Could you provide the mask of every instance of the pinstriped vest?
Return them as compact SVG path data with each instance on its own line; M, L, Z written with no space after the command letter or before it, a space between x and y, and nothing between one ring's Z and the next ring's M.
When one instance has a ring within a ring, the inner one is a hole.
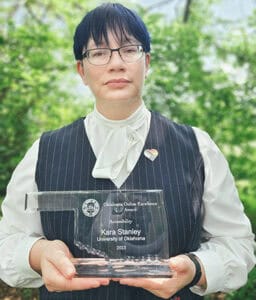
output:
M141 155L134 169L120 189L162 189L164 193L164 199L166 207L169 227L169 248L171 256L196 250L200 245L201 222L201 209L204 179L204 166L195 135L191 127L177 124L168 120L159 114L152 112L150 129ZM41 136L36 173L36 180L39 191L56 191L116 189L115 185L108 179L96 179L92 177L91 173L96 160L85 131L83 119L79 119L72 124L55 131L45 133ZM41 299L55 299L68 300L72 299L113 300L154 300L161 299L144 290L126 286L122 286L115 282L111 282L109 286L86 291L57 293L49 293L44 287L40 288ZM80 250L73 245L74 218L72 212L44 212L41 216L42 224L45 235L49 240L60 239L66 243L75 257L89 257L85 251ZM170 299L185 300L203 299L186 288ZM143 155L144 149L158 149L159 156L152 162Z

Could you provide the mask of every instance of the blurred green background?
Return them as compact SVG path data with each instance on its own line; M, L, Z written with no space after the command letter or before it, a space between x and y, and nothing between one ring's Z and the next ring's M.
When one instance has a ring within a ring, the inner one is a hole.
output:
M202 128L209 133L225 155L235 178L237 187L246 212L252 223L253 231L256 232L256 78L256 15L255 11L246 21L246 26L238 25L232 28L229 23L214 16L210 8L214 0L195 0L186 2L183 10L179 12L174 20L168 20L162 15L144 7L123 1L116 1L136 9L143 18L150 31L152 40L151 67L144 91L144 99L149 108L159 111L173 120ZM76 71L72 49L74 29L84 14L96 5L97 1L32 0L20 1L9 0L0 2L0 203L4 197L6 186L15 167L32 143L43 131L57 128L87 113L93 106L93 98L90 93L81 83ZM229 295L220 294L209 296L209 299L231 299L256 300L256 273L255 269L251 272L247 286ZM29 289L19 289L14 291L3 285L0 289L0 300L13 292L14 297L5 299L36 299L37 292ZM222 31L214 30L221 25Z

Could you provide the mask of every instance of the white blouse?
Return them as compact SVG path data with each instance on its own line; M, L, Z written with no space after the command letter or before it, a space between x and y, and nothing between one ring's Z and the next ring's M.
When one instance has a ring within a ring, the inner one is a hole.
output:
M253 251L255 246L254 237L249 220L244 213L243 207L239 198L233 177L230 171L226 160L216 145L205 132L197 128L193 128L195 133L204 162L205 172L205 181L203 199L205 214L203 222L203 229L210 235L210 240L201 244L200 248L195 253L201 260L205 269L207 284L207 290L202 290L197 287L190 288L193 292L202 295L219 291L227 292L238 288L246 283L248 271L252 269L256 262ZM17 166L7 187L7 193L2 206L3 216L0 222L0 278L11 286L30 287L37 287L44 285L41 276L30 268L29 261L29 253L33 244L43 236L40 219L38 213L28 214L24 211L24 195L28 192L38 191L35 181L35 174L39 144L38 139L28 151L23 159ZM118 121L108 120L95 109L85 120L85 129L90 143L97 159L91 175L96 178L109 178L117 187L121 186L135 166L142 150L149 130L151 114L143 104L128 119Z
M91 175L95 178L109 178L119 188L127 178L135 166L143 149L150 125L151 115L143 103L131 116L124 120L113 121L106 118L102 115L96 109L85 118L85 126L88 138L97 159Z

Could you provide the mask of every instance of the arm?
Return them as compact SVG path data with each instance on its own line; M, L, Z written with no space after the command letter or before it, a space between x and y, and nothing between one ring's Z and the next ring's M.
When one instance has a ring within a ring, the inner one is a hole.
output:
M55 291L66 291L83 290L87 289L96 288L102 285L109 285L109 279L105 278L76 278L75 275L76 271L74 266L71 261L72 256L67 246L60 240L50 241L42 239L35 243L31 249L29 257L31 267L37 272L41 274L45 285L48 290L52 292Z
M7 189L7 194L2 206L3 217L0 223L0 252L1 256L0 265L0 278L10 286L23 287L38 287L44 284L50 291L69 290L78 290L98 287L109 283L109 279L88 279L74 278L75 270L73 265L70 260L71 255L66 245L60 241L48 241L44 239L39 213L38 212L30 213L25 212L24 208L25 194L28 192L37 192L37 187L34 180L39 144L37 140L16 168L13 174Z
M191 288L192 292L198 294L203 295L220 291L226 292L237 289L246 283L248 274L255 264L255 258L253 253L254 243L254 236L252 232L250 222L244 213L243 208L236 189L233 177L229 169L227 162L221 152L207 134L196 128L195 131L205 166L205 183L203 199L204 212L203 229L209 241L202 243L200 249L194 253L197 257L202 269L202 275L197 284ZM192 281L195 273L195 269L190 259L183 255L179 255L170 259L170 267L174 272L174 276L170 279L142 279L138 280L130 279L121 279L120 283L143 288L160 297L165 298L169 298Z
M178 256L170 258L169 263L171 270L173 271L173 275L170 279L166 278L159 278L155 279L147 278L131 278L123 278L114 280L120 282L120 284L126 285L143 288L148 291L157 296L164 299L168 299L175 294L180 290L191 283L195 275L195 265L188 256L184 255L178 255ZM202 272L201 278L199 279L198 284L204 286L206 281L205 276L204 269L199 260L201 266Z
M203 229L209 241L202 243L200 249L195 253L204 267L207 284L206 290L195 286L192 289L193 292L203 295L219 291L228 292L232 290L237 289L246 283L248 274L255 264L255 257L253 252L254 244L254 236L252 232L250 222L246 216L236 188L234 180L226 160L218 148L206 133L196 128L195 131L197 138L204 161L205 167L205 184L203 200L204 212Z
M24 204L26 192L38 191L34 180L35 168L37 159L38 147L38 142L37 140L29 150L22 161L18 165L14 171L11 179L7 187L7 193L2 205L2 210L3 216L0 222L0 253L1 257L0 264L0 275L1 279L11 286L38 287L43 284L42 280L38 273L32 270L29 263L29 252L31 247L37 240L42 238L43 234L40 222L40 216L36 213L27 214L24 210Z

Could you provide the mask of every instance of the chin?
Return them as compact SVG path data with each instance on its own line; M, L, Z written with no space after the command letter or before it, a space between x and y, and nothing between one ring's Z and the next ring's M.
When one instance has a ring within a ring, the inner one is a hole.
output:
M122 103L120 104L128 103L126 104L137 103L141 101L136 98L126 97L120 97L118 98L111 98L108 100L107 101L112 103L115 104L119 104Z

